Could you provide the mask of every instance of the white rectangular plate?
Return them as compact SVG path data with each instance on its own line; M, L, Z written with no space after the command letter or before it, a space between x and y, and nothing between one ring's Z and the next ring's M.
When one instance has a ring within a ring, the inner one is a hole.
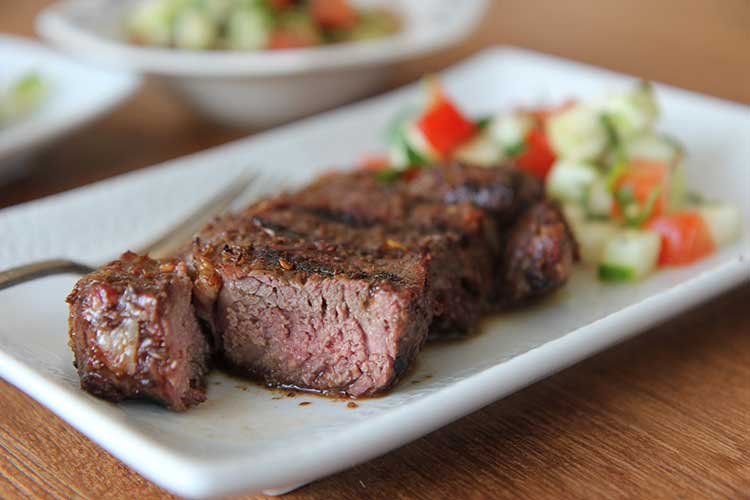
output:
M313 404L299 407L300 397L275 399L278 394L217 374L211 375L207 402L181 415L144 403L108 404L80 391L68 348L65 297L77 277L53 277L0 293L0 375L31 395L116 456L159 485L187 497L206 497L247 490L282 490L308 482L389 451L626 338L717 293L750 278L749 237L745 223L741 241L692 267L662 271L640 284L613 286L596 282L590 269L578 269L569 285L554 298L526 310L486 319L481 334L467 341L426 347L410 377L384 398L360 401L356 410L339 401L305 397ZM265 187L273 191L276 181L302 183L326 168L350 165L364 154L383 149L381 134L391 116L419 97L419 87L412 87L187 158L0 212L0 268L47 257L68 256L94 263L144 243L213 194L243 168L258 168L275 174ZM447 88L469 112L477 116L500 109L595 95L633 83L629 77L517 49L491 49L444 73ZM689 183L707 194L740 205L746 224L750 215L750 112L742 106L660 85L657 92L664 109L661 127L687 144Z

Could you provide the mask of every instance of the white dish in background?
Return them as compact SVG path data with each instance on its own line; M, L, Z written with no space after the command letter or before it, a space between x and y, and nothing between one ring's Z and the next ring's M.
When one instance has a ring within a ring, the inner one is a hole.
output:
M147 478L180 495L202 498L247 490L283 491L385 453L639 332L730 287L750 279L750 235L746 223L750 218L750 168L750 112L743 106L657 84L658 97L663 106L662 128L681 139L688 147L686 166L690 184L708 195L738 204L745 220L743 239L693 266L660 271L642 283L618 286L599 283L591 270L577 269L570 284L554 298L528 309L487 319L480 335L466 341L426 347L410 377L385 397L360 401L353 411L340 401L301 397L274 399L275 393L216 373L210 376L207 402L181 415L147 403L109 404L80 391L68 348L65 297L77 279L74 275L50 278L0 292L0 375L41 402ZM212 150L42 200L0 211L0 230L8 244L0 246L0 269L42 258L66 256L92 262L116 256L121 250L141 245L192 210L248 165L276 175L265 188L273 192L276 181L303 183L326 168L351 164L364 154L382 150L381 131L396 112L420 97L420 87L414 86ZM633 78L517 49L500 48L488 50L443 74L447 89L469 113L480 116L495 110L594 95L632 84ZM301 400L313 402L300 408Z
M453 0L425 0L413 1L379 0L361 1L356 3L389 6L403 18L405 25L401 32L385 38L364 43L349 43L292 50L244 52L234 51L195 51L133 46L125 41L122 26L124 15L138 0L68 0L51 6L39 15L36 28L45 39L77 55L123 68L159 76L190 104L210 118L227 124L260 127L274 125L345 103L381 89L391 76L394 63L426 54L451 45L466 37L478 23L487 5L487 0L462 0L460 9Z
M40 148L58 139L107 112L132 94L139 84L139 78L127 73L84 65L28 39L4 35L0 35L0 89L30 70L39 72L48 88L48 95L38 108L29 115L0 129L0 183L22 171L28 157Z

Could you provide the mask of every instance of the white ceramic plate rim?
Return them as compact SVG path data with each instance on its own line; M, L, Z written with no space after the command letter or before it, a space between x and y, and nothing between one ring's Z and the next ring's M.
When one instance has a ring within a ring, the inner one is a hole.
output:
M140 78L132 74L120 73L118 86L111 89L107 96L100 99L90 101L87 106L81 107L65 115L52 118L46 116L42 113L33 113L17 123L13 123L0 131L0 161L4 159L23 152L43 143L52 141L110 111L121 102L133 94L140 84ZM55 59L59 61L67 61L66 57L51 50L29 39L0 34L0 44L15 46L20 53L27 51L43 56L43 59ZM60 93L63 99L65 94L64 89ZM101 70L111 74L111 70ZM43 73L44 67L39 68ZM93 67L88 69L96 71Z
M402 33L375 41L280 51L237 52L227 51L206 52L134 46L89 30L75 22L69 11L100 5L102 0L66 0L47 8L39 14L36 24L37 30L44 38L69 51L101 61L124 66L130 69L164 75L203 76L247 76L262 77L303 74L311 72L389 63L426 54L449 46L464 38L479 21L487 5L487 0L470 0L469 8L456 9L449 22L417 32L408 25ZM436 2L429 2L425 6L432 6Z

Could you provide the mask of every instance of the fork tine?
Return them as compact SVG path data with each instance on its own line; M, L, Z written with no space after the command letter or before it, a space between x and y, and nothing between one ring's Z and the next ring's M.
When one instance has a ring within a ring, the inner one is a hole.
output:
M252 184L259 178L258 172L248 172L240 175L214 197L187 216L175 226L145 247L138 250L137 253L149 255L156 258L168 256L191 238L197 231L214 217L222 212Z

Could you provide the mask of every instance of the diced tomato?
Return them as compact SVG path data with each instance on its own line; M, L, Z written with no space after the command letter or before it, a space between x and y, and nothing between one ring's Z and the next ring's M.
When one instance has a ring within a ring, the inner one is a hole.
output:
M309 39L289 30L277 29L270 34L268 45L268 48L274 50L298 48L302 48L315 45L315 43Z
M357 22L358 16L356 11L351 5L348 0L312 0L311 5L311 11L314 19L322 26L328 28L338 28L347 29L352 27Z
M367 171L376 171L386 169L389 165L389 161L387 156L383 155L369 155L362 158L360 162L360 169Z
M428 107L424 114L417 120L416 125L433 148L442 156L447 156L459 145L475 134L476 124L465 117L454 103L449 100L438 86L435 84L431 86Z
M286 9L292 6L293 2L293 0L269 0L269 3L272 9L279 11Z
M688 211L659 216L655 218L648 224L648 228L660 234L662 242L659 258L659 265L686 265L696 261L712 253L715 249L715 245L711 237L709 228L703 218L696 212Z
M545 179L556 159L556 157L543 130L536 128L532 128L526 135L524 143L524 149L516 158L516 163L519 168L541 179Z
M635 201L642 206L646 204L655 189L659 189L659 193L653 205L649 219L658 216L663 213L669 189L669 166L663 162L644 160L632 160L625 170L615 179L614 188L615 192L625 187L630 189ZM613 217L618 218L622 217L620 205L616 202L613 206Z

